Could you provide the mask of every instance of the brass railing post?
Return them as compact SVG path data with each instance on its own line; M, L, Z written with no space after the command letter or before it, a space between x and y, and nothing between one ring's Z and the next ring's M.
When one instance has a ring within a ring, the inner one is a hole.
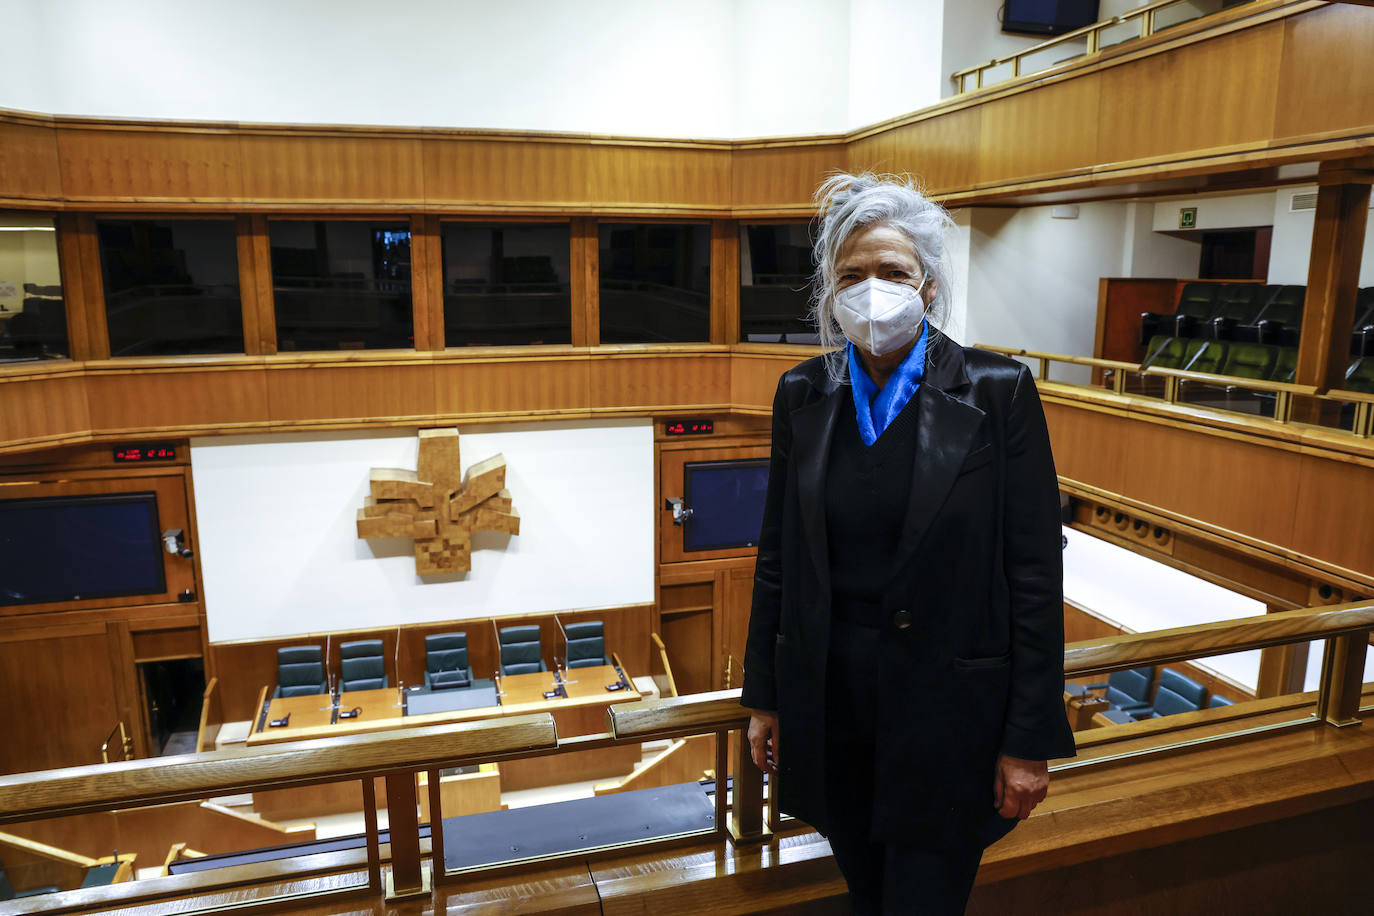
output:
M1123 396L1126 392L1126 384L1127 374L1125 370L1120 369L1113 370L1112 386L1113 392Z
M1374 404L1367 402L1356 402L1354 412L1352 431L1355 436L1367 438L1374 434L1372 427L1371 419L1374 415Z
M746 734L742 731L735 733L736 743L734 756L733 789L733 801L727 831L732 842L737 845L765 840L770 835L763 822L763 774L753 763Z
M1038 357L1038 379L1040 380L1049 381L1049 360L1045 357Z
M1166 402L1171 403L1177 403L1180 386L1178 377L1170 375L1164 377L1164 388L1163 397Z
M1273 420L1279 423L1286 423L1291 419L1292 399L1291 392L1285 391L1278 391L1275 396L1275 407Z
M1358 714L1361 697L1364 665L1369 632L1363 631L1327 639L1317 706L1317 716L1329 724L1338 727L1347 727L1361 724Z

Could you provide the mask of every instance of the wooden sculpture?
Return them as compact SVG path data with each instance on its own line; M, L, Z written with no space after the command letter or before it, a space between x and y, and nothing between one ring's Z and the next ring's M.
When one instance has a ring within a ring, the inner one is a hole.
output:
M506 462L500 454L471 466L465 476L461 472L459 436L457 429L421 430L417 470L374 468L370 474L370 495L357 514L358 538L413 537L417 574L467 573L471 568L471 542L474 531L490 530L519 535L520 519L505 488Z

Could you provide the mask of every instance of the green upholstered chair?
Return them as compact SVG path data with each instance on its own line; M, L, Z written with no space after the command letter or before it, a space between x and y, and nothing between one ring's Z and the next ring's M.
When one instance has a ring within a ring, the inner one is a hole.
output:
M1259 342L1289 346L1297 346L1307 287L1300 285L1284 285L1277 289L1255 319Z
M1367 393L1374 393L1374 356L1364 356L1353 361L1347 370L1344 386L1346 390Z
M1211 336L1216 339L1227 339L1257 340L1257 330L1252 330L1259 314L1279 287L1253 283L1229 283L1221 287L1216 298L1215 313L1211 321Z
M1275 364L1269 377L1273 381L1288 383L1292 383L1295 377L1298 351L1297 347L1279 347Z
M340 645L341 668L340 691L354 691L380 689L388 686L383 649L383 642L379 639L372 639L345 642Z
M543 661L539 627L534 625L505 627L499 630L500 671L503 676L509 675L547 671L547 664Z
M1221 374L1220 370L1226 359L1228 348L1228 343L1221 341L1207 341L1183 367L1189 371L1210 374Z
M1231 342L1227 344L1225 355L1218 374L1250 379L1266 379L1270 377L1278 358L1278 348L1252 343Z
M1142 363L1142 368L1154 367L1180 369L1187 365L1202 349L1207 341L1165 336L1161 335L1151 339L1146 358Z
M329 693L325 679L321 648L317 645L280 648L277 652L278 684L273 696L278 698L322 694Z
M1179 337L1196 337L1216 314L1216 301L1221 284L1208 281L1194 281L1186 284L1181 291L1175 312L1171 314L1143 313L1141 317L1141 340L1146 341L1158 334Z
M567 640L567 655L566 666L570 669L574 668L607 665L611 663L605 652L604 629L602 621L587 621L567 624L564 628Z
M432 690L470 687L472 683L466 635L465 633L431 634L425 638L426 661L425 678L425 687Z

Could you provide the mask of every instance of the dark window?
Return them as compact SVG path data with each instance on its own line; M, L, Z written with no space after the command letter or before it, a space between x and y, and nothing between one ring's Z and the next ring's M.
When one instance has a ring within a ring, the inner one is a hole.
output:
M5 265L0 270L0 361L67 357L69 353L63 294L61 285L56 234L52 218L17 214L0 215L0 265Z
M329 221L280 220L269 223L278 350L282 351L399 348L414 347L411 285L410 232L407 222Z
M229 220L102 220L98 224L111 356L244 352L234 223Z
M809 317L811 288L812 248L806 223L781 225L742 225L740 231L740 277L741 341L814 344L819 341Z
M710 233L707 225L669 224L603 224L599 226L600 334L602 343L700 342L709 340Z
M571 342L570 227L565 224L474 224L452 223L443 225L443 249L445 346L450 347L497 345L566 344Z

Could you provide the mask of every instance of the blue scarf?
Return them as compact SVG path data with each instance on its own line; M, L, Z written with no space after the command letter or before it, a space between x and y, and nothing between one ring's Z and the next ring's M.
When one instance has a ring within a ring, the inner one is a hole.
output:
M917 342L897 369L889 378L881 391L866 372L856 349L852 343L847 344L851 387L861 437L866 446L872 446L915 394L923 378L929 326L926 321Z

